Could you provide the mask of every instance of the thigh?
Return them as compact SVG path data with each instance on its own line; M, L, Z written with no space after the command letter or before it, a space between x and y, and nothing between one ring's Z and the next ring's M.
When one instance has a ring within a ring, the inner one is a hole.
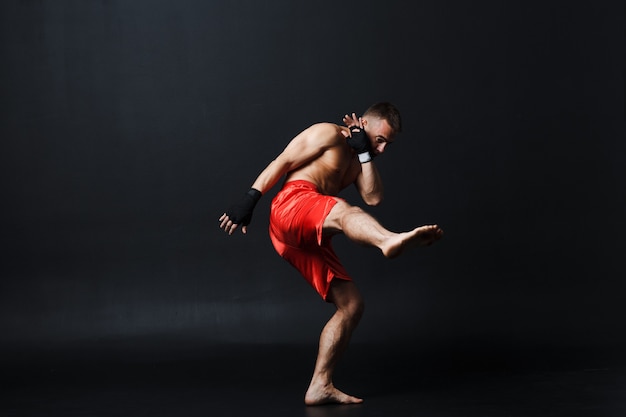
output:
M320 245L324 236L324 224L329 214L340 199L332 196L323 195L311 190L292 190L290 195L287 190L282 190L278 196L273 199L270 214L270 233L277 240L294 247L299 248L315 245Z
M336 202L337 201L326 217L323 224L323 236L331 236L343 232L342 225L342 219L346 212L353 207L344 200L339 198L335 198Z

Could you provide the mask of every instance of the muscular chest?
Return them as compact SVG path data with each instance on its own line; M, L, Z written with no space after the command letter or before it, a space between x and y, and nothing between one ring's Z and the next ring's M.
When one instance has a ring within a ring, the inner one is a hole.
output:
M339 147L331 150L326 153L320 162L323 164L324 168L323 170L326 181L336 187L338 191L353 183L360 172L360 164L357 157L351 152L349 148Z

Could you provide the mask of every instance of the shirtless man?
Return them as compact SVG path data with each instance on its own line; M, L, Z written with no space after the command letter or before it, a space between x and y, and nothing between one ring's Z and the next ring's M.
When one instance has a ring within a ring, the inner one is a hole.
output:
M378 205L383 197L382 181L373 159L383 153L401 130L400 114L391 103L379 103L372 106L358 120L355 114L345 116L343 120L347 127L329 123L315 124L297 135L276 158L259 175L243 198L219 218L220 227L230 235L240 226L243 233L247 233L253 210L259 199L278 182L281 177L286 176L284 185L272 202L270 218L270 237L277 252L295 267L315 289L325 301L332 303L338 308L321 333L318 355L312 379L305 396L305 404L312 405L331 403L351 404L361 403L362 399L348 395L335 388L332 382L333 371L363 313L363 300L357 288L333 251L330 240L333 235L344 233L351 241L376 247L388 258L394 258L409 246L427 246L441 238L443 231L436 225L418 227L408 232L394 233L384 228L378 221L361 209L336 196L343 189L354 183L365 204L373 206Z

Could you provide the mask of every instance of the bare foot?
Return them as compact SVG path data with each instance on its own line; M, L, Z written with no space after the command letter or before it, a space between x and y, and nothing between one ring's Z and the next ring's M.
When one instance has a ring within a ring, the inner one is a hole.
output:
M305 404L309 406L328 404L358 404L363 402L363 400L346 394L337 389L331 384L329 386L317 387L310 386L305 396Z
M409 232L400 233L393 236L386 241L381 248L385 257L390 258L394 258L401 254L401 253L405 248L419 246L428 246L440 239L443 235L443 230L436 225L420 226Z

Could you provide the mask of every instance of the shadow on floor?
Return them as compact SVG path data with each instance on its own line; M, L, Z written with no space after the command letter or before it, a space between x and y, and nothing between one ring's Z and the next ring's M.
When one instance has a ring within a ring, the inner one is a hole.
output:
M626 373L617 356L580 351L488 351L420 350L410 346L400 347L361 345L352 346L336 372L335 384L347 392L367 399L363 405L304 407L302 400L313 367L316 346L257 345L209 346L189 348L161 343L131 343L124 342L3 352L2 390L4 399L0 405L0 415L5 416L272 416L341 417L364 416L591 416L626 416Z

